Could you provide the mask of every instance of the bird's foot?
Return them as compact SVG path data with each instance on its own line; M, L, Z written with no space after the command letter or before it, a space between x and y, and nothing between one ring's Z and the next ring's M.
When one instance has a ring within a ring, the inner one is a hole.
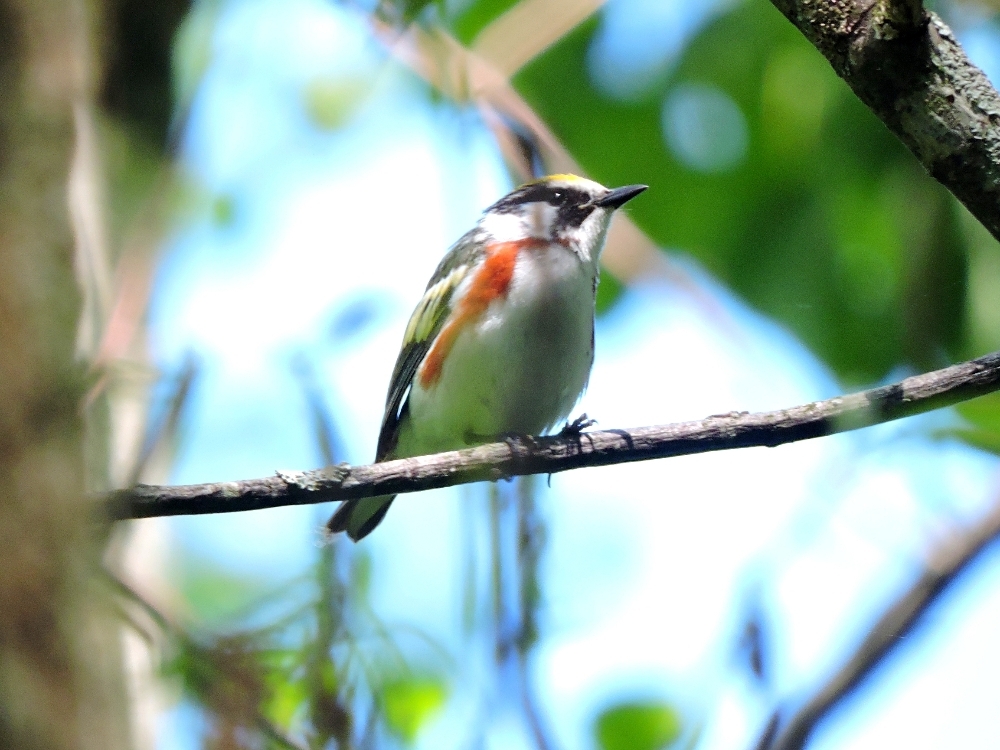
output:
M590 418L584 413L576 417L572 422L568 422L558 434L559 437L579 437L585 429L597 424L596 420Z

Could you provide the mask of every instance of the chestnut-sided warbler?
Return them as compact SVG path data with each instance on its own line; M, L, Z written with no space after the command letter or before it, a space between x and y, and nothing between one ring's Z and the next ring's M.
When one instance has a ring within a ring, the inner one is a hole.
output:
M376 453L376 462L457 449L514 435L540 435L566 419L587 385L594 357L594 316L600 257L613 211L646 189L645 184L610 189L574 175L553 175L521 186L489 207L475 227L457 241L440 263L409 320L390 383ZM371 532L383 519L395 495L345 500L326 525L330 533L345 531L356 542Z

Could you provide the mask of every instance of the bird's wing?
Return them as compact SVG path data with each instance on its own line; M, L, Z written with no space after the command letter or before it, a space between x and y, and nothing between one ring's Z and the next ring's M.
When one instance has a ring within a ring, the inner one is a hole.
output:
M402 421L407 411L410 389L417 371L452 310L452 298L456 289L483 253L479 230L472 230L457 241L442 261L431 278L424 295L412 313L406 328L401 349L392 374L376 452L376 461L385 460L396 446Z

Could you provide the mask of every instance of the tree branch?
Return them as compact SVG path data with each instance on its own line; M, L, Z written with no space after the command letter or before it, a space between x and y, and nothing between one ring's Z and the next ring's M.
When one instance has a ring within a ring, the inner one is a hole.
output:
M818 724L838 703L860 685L904 639L939 595L989 544L1000 536L1000 502L997 502L986 516L972 528L949 538L930 553L923 572L916 582L893 604L881 616L855 651L837 671L816 691L815 695L796 711L778 732L771 732L770 741L763 738L756 746L762 750L798 750L803 747Z
M774 446L855 429L914 415L1000 390L1000 351L980 358L870 390L782 410L759 413L733 412L696 421L658 426L588 432L577 436L560 436L493 443L473 448L356 467L342 464L314 471L277 473L275 477L185 486L140 485L111 493L102 508L112 520L160 516L233 512L415 491L529 474L555 473L577 468L607 465L754 446Z
M805 35L860 98L915 155L929 173L950 190L998 240L1000 235L1000 98L983 73L969 61L949 28L936 14L923 11L919 0L847 0L841 3L824 0L772 0L773 4Z

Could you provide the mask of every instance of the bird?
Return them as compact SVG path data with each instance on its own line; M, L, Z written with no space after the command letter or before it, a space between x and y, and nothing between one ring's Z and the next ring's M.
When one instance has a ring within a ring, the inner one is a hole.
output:
M566 420L587 386L594 358L594 322L600 258L614 211L648 188L639 184L609 189L589 179L569 174L555 174L521 185L486 209L475 226L455 242L440 262L409 319L390 382L376 450L376 462L453 450L515 436L543 435ZM344 532L355 542L365 537L382 521L396 495L344 500L326 524L328 535Z

